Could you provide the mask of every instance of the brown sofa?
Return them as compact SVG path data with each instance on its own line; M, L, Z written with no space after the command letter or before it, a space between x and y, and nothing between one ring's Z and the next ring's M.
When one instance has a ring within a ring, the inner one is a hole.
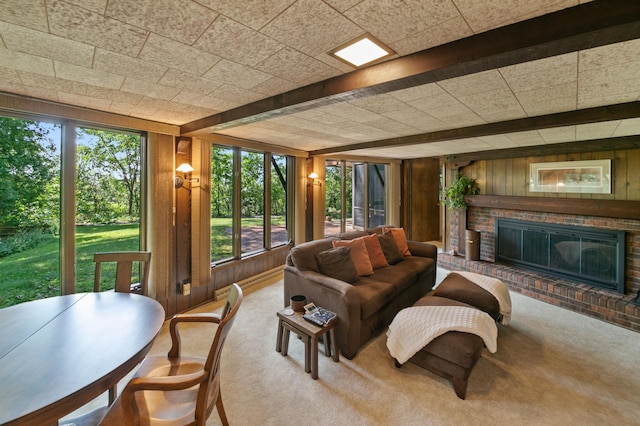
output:
M434 245L412 241L406 241L411 255L400 256L401 260L393 264L375 269L370 276L358 276L357 281L350 283L324 274L320 271L324 266L318 263L318 256L322 260L321 254L331 250L335 239L349 240L377 233L382 238L382 226L364 231L354 231L327 238L307 242L293 247L287 258L284 270L284 305L288 306L292 295L305 295L307 300L332 311L338 315L339 323L336 332L338 346L343 355L350 359L354 357L360 348L390 324L394 317L401 309L411 306L434 286L436 277L437 249Z

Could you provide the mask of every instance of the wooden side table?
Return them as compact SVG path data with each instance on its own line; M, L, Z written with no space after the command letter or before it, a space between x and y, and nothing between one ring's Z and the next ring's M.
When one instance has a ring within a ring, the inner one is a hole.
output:
M286 356L288 352L288 348L290 332L293 332L301 338L305 345L305 372L310 373L313 379L318 379L318 340L320 336L325 336L323 337L325 352L325 356L331 356L335 362L339 362L339 351L335 334L335 328L339 322L337 317L327 325L323 327L310 323L303 319L302 313L296 312L287 316L287 311L291 308L286 308L277 312L279 320L276 347L276 352L281 352L282 356Z

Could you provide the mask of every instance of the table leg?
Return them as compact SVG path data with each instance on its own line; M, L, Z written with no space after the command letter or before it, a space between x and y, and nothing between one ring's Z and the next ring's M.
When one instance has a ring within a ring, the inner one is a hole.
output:
M311 369L311 373L312 377L314 380L318 378L318 340L317 336L314 336L310 339L312 340L311 349L311 365L312 363Z
M282 347L283 329L282 321L283 320L279 319L278 324L278 328L276 346L276 350L277 352L281 352Z
M333 359L335 362L339 362L339 350L335 334L335 328L332 328L328 333L330 337L329 339L331 342L331 349L333 352Z
M283 331L283 335L282 352L281 352L284 357L288 354L289 340L290 333L289 329L285 327Z
M331 343L332 345L331 339L328 332L323 335L324 348L325 356L329 357L330 355L331 357Z
M312 371L311 358L311 351L310 344L311 346L310 338L307 334L303 336L299 336L304 340L305 346L305 372L308 373Z

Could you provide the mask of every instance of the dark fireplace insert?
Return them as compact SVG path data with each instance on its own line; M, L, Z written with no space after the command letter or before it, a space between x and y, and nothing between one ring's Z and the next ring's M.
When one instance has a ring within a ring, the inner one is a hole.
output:
M578 226L532 222L505 218L495 218L495 255L496 261L525 267L558 276L591 284L624 294L624 269L625 235L624 231L607 230Z

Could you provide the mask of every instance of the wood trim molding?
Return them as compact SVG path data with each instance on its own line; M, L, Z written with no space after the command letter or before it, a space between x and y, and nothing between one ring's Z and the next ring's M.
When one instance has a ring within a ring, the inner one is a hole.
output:
M465 197L465 201L469 207L481 207L516 210L592 216L640 220L640 201L569 198L557 198L489 195L474 195Z

